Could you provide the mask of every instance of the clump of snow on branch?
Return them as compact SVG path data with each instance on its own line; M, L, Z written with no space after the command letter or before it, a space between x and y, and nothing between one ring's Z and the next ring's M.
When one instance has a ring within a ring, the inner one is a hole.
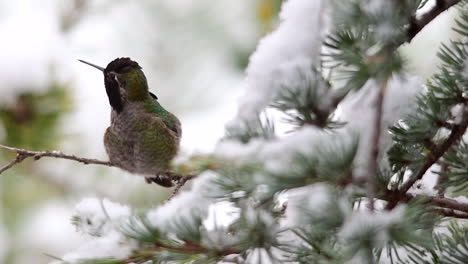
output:
M196 179L192 180L193 184L191 190L182 192L166 203L148 212L147 216L151 224L158 228L160 230L170 230L177 219L182 219L188 221L195 215L197 215L203 218L208 215L208 209L213 200L208 197L207 192L210 190L206 188L211 185L211 181L218 176L212 172L206 172L199 175Z
M345 129L359 134L359 146L355 161L354 175L358 177L366 175L368 163L370 159L370 147L372 146L373 124L375 117L375 102L380 88L375 80L369 80L359 91L346 97L339 106L337 111L339 120L347 123ZM401 118L416 108L416 96L424 91L424 86L422 81L419 77L402 76L394 76L388 82L386 90L381 128L382 133L380 139L380 154L386 153L391 145L391 137L388 132L388 128L393 125ZM379 160L384 160L382 155Z
M86 234L90 235L89 241L76 250L65 255L62 260L69 262L74 262L86 259L99 258L111 258L122 259L127 257L137 246L136 242L128 238L115 227L121 223L121 221L129 217L131 213L129 207L112 202L106 199L102 200L94 198L85 198L75 207L75 214L72 219L78 230Z
M230 225L238 218L240 213L240 209L234 206L231 202L225 201L219 201L209 207L207 218L204 220L203 225L209 230L223 229L228 227Z
M452 107L451 112L451 114L454 118L453 123L456 124L461 124L463 119L463 115L465 110L463 106L464 105L459 104Z
M309 72L314 65L318 65L321 47L321 42L328 26L326 11L327 1L315 0L317 1L303 0L289 0L282 5L282 9L280 15L280 24L278 28L269 35L263 38L260 42L254 54L250 57L250 61L246 73L246 94L241 100L237 120L249 120L256 117L261 110L266 107L277 94L287 80L290 80L289 76L296 74L298 68L304 69L304 72Z
M398 29L398 25L393 24L392 16L394 16L395 4L394 2L385 0L375 0L371 1L361 1L360 4L361 8L370 16L376 17L380 18L376 26L375 32L376 34L376 38L382 40L386 41L390 41L397 37L399 33Z
M389 240L388 229L403 221L402 219L405 209L403 205L391 211L386 211L372 212L361 210L363 211L354 211L346 217L344 224L339 232L340 237L345 240L356 240L367 239L370 234L372 233L374 241L380 244L379 246L384 246L384 243Z
M114 222L122 220L130 215L130 208L110 201L106 199L102 200L94 198L86 198L76 205L75 209L75 213L72 220L77 229L83 233L93 236L102 236L107 234L112 228Z
M315 216L317 219L324 215L327 211L328 204L332 202L333 196L329 186L325 184L316 184L291 190L287 192L287 203L286 216L284 224L288 227L302 226L306 224L311 224L309 216ZM306 214L303 212L309 212Z
M226 228L215 228L217 229L209 230L202 230L202 237L201 242L204 247L221 251L223 249L232 247L238 244L239 242L239 238L229 233L229 230Z
M233 140L228 140L220 142L215 150L215 154L219 157L234 160L241 162L256 162L264 164L266 170L273 173L286 173L290 171L292 161L299 153L305 156L316 155L318 147L326 145L342 144L344 145L351 144L354 139L350 134L340 133L328 133L318 128L311 126L305 126L294 133L277 140L273 140L255 139L246 144Z
M130 255L137 247L136 241L129 239L119 232L115 230L113 230L105 236L99 237L93 239L76 250L72 252L66 254L62 259L66 262L72 263L77 262L88 259L103 258L107 258L124 259Z

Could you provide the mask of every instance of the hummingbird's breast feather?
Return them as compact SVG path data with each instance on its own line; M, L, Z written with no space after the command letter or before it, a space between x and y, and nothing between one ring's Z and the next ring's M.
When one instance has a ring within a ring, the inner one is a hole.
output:
M155 114L145 111L144 106L137 103L128 102L123 111L119 113L112 111L111 118L111 125L106 131L104 139L105 148L111 162L125 170L134 173L145 175L156 175L169 169L169 165L171 161L177 153L180 140L180 136L166 125L161 117Z

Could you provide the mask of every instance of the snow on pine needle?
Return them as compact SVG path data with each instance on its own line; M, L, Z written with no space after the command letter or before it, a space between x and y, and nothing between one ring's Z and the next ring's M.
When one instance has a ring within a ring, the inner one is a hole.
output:
M91 236L104 236L111 230L114 223L126 218L132 213L129 207L112 202L107 199L100 200L96 198L85 198L75 206L75 212L72 218L72 223L76 226L77 230L85 234L89 234Z
M337 114L338 119L346 124L344 129L359 135L359 146L355 161L354 175L357 177L365 176L370 158L370 153L369 149L372 145L372 136L373 130L372 121L375 117L375 102L378 90L377 84L374 80L370 80L358 91L349 95L341 103L338 107ZM386 96L384 102L384 107L381 127L382 131L386 131L400 119L416 108L416 104L417 96L424 92L424 86L422 81L419 77L409 76L401 76L397 75L392 77L387 86ZM380 144L381 161L386 161L385 154L391 146L392 142L390 133L386 132L381 135Z
M74 214L72 218L72 223L76 226L77 230L89 236L88 241L78 248L64 255L61 259L66 263L74 263L86 259L104 258L123 259L130 255L132 251L137 248L137 242L129 238L119 230L119 226L131 215L131 209L127 206L112 202L106 199L101 200L96 198L86 198L76 205Z
M313 67L318 65L320 61L319 57L321 49L322 40L328 28L327 1L291 0L284 3L280 14L280 23L278 28L261 40L255 52L251 55L248 67L246 71L246 89L245 94L241 99L239 108L239 112L237 117L238 121L245 120L249 120L257 116L259 112L263 110L280 91L283 84L293 79L299 69L303 69L304 72L310 72Z

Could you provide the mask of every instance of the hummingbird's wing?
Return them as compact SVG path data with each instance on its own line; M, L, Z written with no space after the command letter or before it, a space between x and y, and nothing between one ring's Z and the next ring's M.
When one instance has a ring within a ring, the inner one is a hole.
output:
M155 93L150 92L149 91L150 96L156 100L159 98L154 94Z
M162 118L154 115L142 115L140 120L136 123L139 129L143 130L135 134L133 140L133 160L138 173L146 175L156 175L168 170L170 165L170 162L177 153L179 146L180 140L177 135L167 127Z
M169 114L163 119L164 124L170 129L173 131L174 131L178 138L181 138L182 132L181 128L181 124L179 120L176 116L171 113L167 113Z
M178 137L180 138L182 133L181 126L181 124L179 120L176 116L169 112L166 118L162 120L165 125L170 129L175 132ZM151 92L149 92L150 96L157 101L158 97L154 94Z

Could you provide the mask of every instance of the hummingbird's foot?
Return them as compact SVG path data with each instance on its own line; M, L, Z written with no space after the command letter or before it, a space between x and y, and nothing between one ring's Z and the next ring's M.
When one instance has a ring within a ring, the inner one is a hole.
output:
M174 186L174 183L171 178L168 177L163 175L159 175L157 176L145 177L145 180L148 184L155 183L164 187L168 187L167 188Z

